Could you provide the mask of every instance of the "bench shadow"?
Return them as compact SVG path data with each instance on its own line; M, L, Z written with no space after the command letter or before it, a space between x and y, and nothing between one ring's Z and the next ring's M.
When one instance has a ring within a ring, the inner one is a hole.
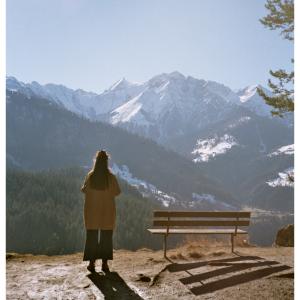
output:
M111 299L123 299L144 300L140 296L133 291L126 283L122 277L116 272L111 272L106 274L100 273L92 273L87 276L95 285L101 292L104 296L104 299L110 300Z
M291 269L291 266L283 265L276 261L270 261L257 256L239 256L236 257L221 259L181 264L175 263L168 259L171 263L167 268L169 272L180 272L185 271L189 276L179 279L179 281L185 285L194 284L189 290L196 296L214 292L219 290L266 277L272 274ZM215 269L195 274L190 273L190 270L203 267L216 267ZM243 272L235 275L231 273ZM218 276L224 276L225 274L226 278L221 278ZM195 286L196 282L200 285ZM209 280L209 282L204 282L205 280ZM252 268L260 268L254 270ZM287 277L291 279L291 276Z

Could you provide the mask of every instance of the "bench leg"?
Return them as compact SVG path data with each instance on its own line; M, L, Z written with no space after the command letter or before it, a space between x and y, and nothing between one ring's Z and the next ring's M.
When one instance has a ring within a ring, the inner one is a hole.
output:
M234 252L234 234L231 234L231 251Z
M163 249L164 251L164 258L168 257L166 256L167 246L167 236L165 233L164 235Z

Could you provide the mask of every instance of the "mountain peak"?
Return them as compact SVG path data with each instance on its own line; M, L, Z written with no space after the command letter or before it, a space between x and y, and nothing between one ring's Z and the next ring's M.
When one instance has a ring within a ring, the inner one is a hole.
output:
M114 83L108 90L110 91L117 90L125 88L129 86L136 85L135 83L132 83L127 80L126 79L124 76L123 78Z
M168 74L168 76L172 78L179 79L185 79L186 77L181 73L177 71L174 71Z
M237 94L241 100L239 101L243 103L246 102L252 98L257 92L257 89L258 87L263 88L258 84L253 84L255 85L250 85L238 91Z

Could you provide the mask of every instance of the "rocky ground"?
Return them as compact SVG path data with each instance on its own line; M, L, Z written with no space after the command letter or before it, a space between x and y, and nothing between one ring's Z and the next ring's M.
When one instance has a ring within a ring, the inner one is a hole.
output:
M233 255L228 247L200 247L196 244L191 243L182 247L168 251L168 259L163 259L163 252L144 249L133 252L125 250L118 250L114 252L114 260L109 262L111 273L105 274L101 272L101 265L99 261L96 267L96 273L92 274L88 272L86 268L87 262L82 262L82 253L60 256L26 255L7 253L7 284L6 289L7 299L141 299L228 299L232 300L239 299L293 299L294 293L293 247L271 247L267 248L253 247L238 247Z

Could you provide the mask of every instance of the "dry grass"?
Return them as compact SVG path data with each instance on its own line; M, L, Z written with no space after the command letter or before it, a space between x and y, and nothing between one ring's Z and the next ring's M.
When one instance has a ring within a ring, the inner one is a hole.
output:
M173 259L186 260L186 257L180 252L176 252L178 253L172 253L170 256L171 259Z
M192 251L188 253L189 257L194 258L202 258L204 255L201 253L196 251Z
M221 250L217 251L215 251L211 253L213 256L221 256L225 254L226 254L226 252Z
M179 246L183 247L187 247L189 249L194 248L198 248L205 249L219 247L227 247L231 246L231 242L230 235L186 235L186 236L181 245ZM234 242L235 246L242 247L250 247L249 238L248 234L241 234L234 237Z

